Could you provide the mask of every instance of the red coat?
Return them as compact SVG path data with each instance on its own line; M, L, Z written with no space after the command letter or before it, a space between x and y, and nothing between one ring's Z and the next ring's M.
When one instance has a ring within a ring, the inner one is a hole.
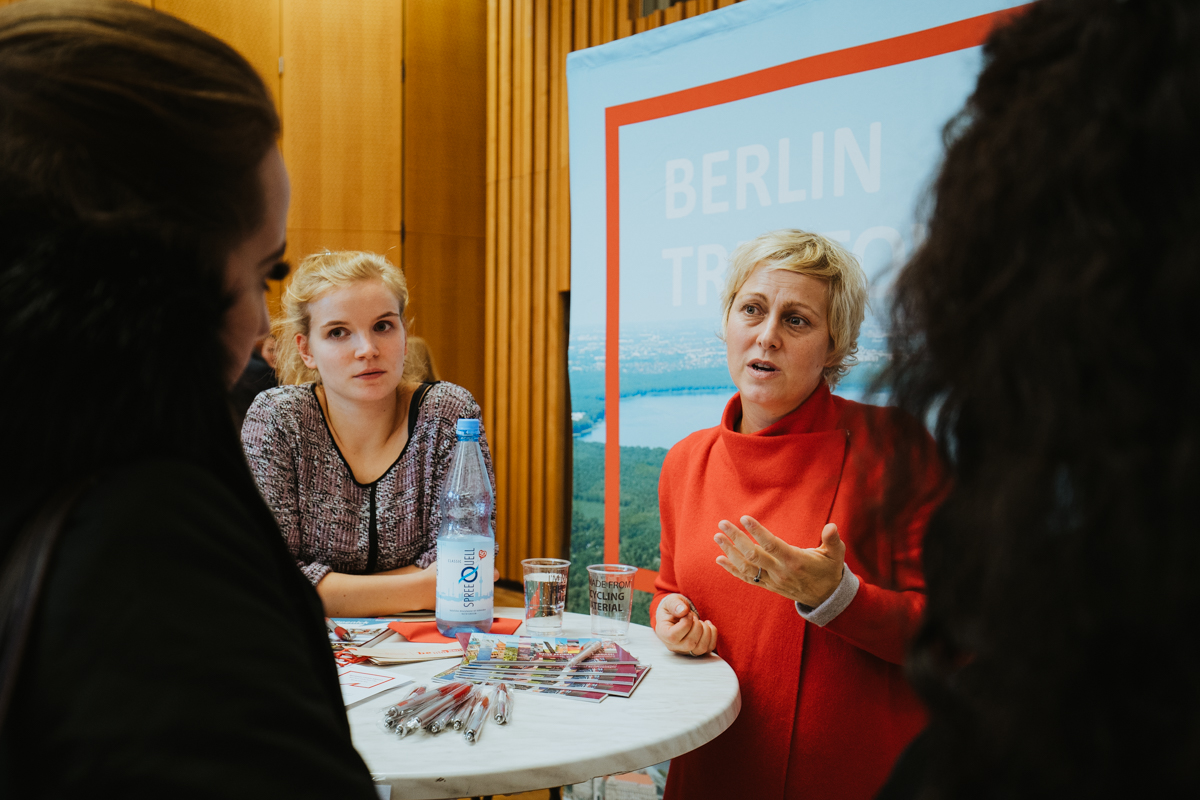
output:
M921 543L928 517L943 495L943 477L931 438L912 418L897 410L860 404L833 396L823 382L801 407L773 426L748 436L734 432L741 413L740 395L731 400L718 427L694 433L673 448L664 462L659 489L662 525L661 568L650 618L665 594L685 594L718 629L718 652L738 674L743 704L738 720L716 740L672 761L665 798L871 798L883 783L896 757L925 723L924 711L905 680L901 664L924 607ZM833 521L847 547L846 564L861 582L850 605L824 628L805 622L788 599L733 577L714 562L720 551L712 539L722 518L736 523L745 513L759 520L776 536L798 547L819 547L822 526ZM914 478L901 512L886 520L881 510L885 473L906 467Z

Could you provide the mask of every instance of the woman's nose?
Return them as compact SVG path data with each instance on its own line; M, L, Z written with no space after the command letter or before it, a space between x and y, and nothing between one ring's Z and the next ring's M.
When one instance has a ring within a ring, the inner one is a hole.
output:
M772 318L768 318L760 329L756 342L761 349L768 350L772 350L776 349L780 346L779 327L778 321Z
M368 334L359 337L356 349L356 356L360 358L371 357L379 353L378 348L373 336Z

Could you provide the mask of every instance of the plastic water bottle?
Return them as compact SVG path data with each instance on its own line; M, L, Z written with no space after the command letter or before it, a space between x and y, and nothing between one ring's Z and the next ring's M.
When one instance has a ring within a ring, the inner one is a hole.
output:
M493 574L495 539L491 524L491 513L494 501L491 484L479 444L480 422L476 419L459 419L456 428L458 442L452 458L441 501L442 514L437 543L436 625L443 635L452 635L462 632L489 632L493 619Z

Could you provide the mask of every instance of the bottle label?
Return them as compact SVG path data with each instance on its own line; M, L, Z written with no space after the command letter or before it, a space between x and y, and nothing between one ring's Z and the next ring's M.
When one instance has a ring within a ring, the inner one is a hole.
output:
M474 621L484 617L491 618L493 604L494 540L487 536L439 537L437 544L437 617L449 621Z

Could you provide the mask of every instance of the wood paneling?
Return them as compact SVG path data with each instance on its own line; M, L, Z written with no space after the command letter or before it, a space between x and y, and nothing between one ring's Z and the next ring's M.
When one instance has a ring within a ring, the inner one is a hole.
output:
M295 266L305 256L326 250L363 250L382 254L395 264L400 264L400 235L398 231L360 231L337 229L299 229L289 228L286 258ZM281 298L287 281L280 282L270 281L267 295L268 309L273 320L278 317L281 307ZM407 315L411 318L416 309L411 297Z
M382 231L356 231L338 230L288 229L288 259L297 259L316 252L344 250L364 250L379 253L387 257L392 263L397 263L400 257L400 238L398 232Z
M293 187L289 227L289 259L325 249L364 249L382 253L405 269L411 292L409 312L414 332L426 338L445 378L465 386L480 400L497 469L499 568L504 579L521 580L520 558L567 553L570 515L570 428L566 362L570 277L570 224L565 60L568 53L732 4L736 0L690 0L640 19L632 16L630 0L259 0L133 0L176 15L227 41L263 73L282 111L284 152ZM272 313L277 314L281 285L268 292Z
M424 337L433 352L441 377L466 387L483 404L485 391L483 347L485 324L485 290L486 66L487 7L476 0L405 0L403 198L404 221L403 260L411 291L414 332Z
M405 110L405 231L484 237L484 206L486 98L486 7L474 0L405 0L406 37L404 58L406 79ZM464 183L479 182L480 192L463 194Z
M401 220L401 90L402 30L401 0L356 0L353 4L323 0L283 0L282 23L284 153L294 189L288 227L301 230L399 232Z
M435 359L441 379L451 381L468 389L482 405L485 401L483 347L485 307L484 259L484 237L415 233L407 230L403 250L410 293L410 315L412 333L425 338Z
M282 112L284 153L293 187L289 227L289 259L325 249L364 249L382 253L404 268L410 284L409 316L415 333L427 338L443 376L468 388L480 400L496 464L500 568L503 578L520 581L520 558L567 553L570 515L570 427L566 359L570 279L570 224L565 60L568 53L732 4L736 0L690 0L643 18L634 17L628 0L235 0L133 0L176 15L231 43L264 75ZM275 315L282 287L274 285L267 296Z
M211 0L153 0L153 8L174 15L226 42L245 57L257 69L280 107L280 74L279 69L281 0L238 0L234 2Z
M153 7L152 0L128 0L131 2L147 7ZM0 0L0 7L17 3L22 0Z
M281 76L280 69L282 0L133 0L142 4L177 17L217 37L235 49L258 71L271 93L282 117ZM270 281L267 295L268 305L272 314L277 313L283 286L282 282Z
M501 561L498 565L503 577L520 580L519 559L529 556L561 556L569 550L571 441L566 361L570 276L570 234L567 117L565 62L567 53L706 12L733 0L692 0L644 18L631 18L629 0L488 0L486 204L485 420L496 457Z

